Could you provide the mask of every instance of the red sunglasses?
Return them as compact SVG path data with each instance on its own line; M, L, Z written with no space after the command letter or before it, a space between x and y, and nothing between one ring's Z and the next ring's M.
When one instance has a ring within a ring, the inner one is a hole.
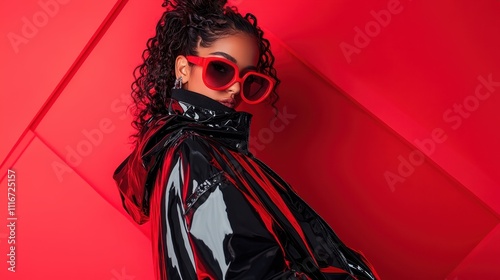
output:
M213 90L221 91L227 89L236 82L240 82L241 87L242 99L249 104L256 104L261 102L268 97L272 90L274 85L274 80L270 77L264 74L252 70L245 72L244 76L240 78L240 72L238 66L233 62L221 57L208 57L186 56L188 61L197 65L203 67L202 78L206 86Z

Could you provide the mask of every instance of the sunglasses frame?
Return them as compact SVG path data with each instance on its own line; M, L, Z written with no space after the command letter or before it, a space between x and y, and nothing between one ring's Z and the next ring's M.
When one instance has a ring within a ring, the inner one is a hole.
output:
M195 64L195 65L202 66L203 70L202 74L202 78L206 86L213 90L221 91L227 89L236 82L240 82L241 88L241 93L242 98L246 103L251 104L257 104L261 102L267 98L272 91L275 83L273 79L269 76L258 72L254 70L247 71L244 76L240 78L240 71L237 65L231 61L225 58L212 56L208 57L203 57L188 55L186 57L188 61ZM208 64L214 61L223 62L234 68L235 72L232 78L228 83L223 86L219 87L213 87L207 83L207 74ZM265 79L270 83L270 85L264 94L259 98L253 101L246 98L243 85L247 77L252 74L256 75Z

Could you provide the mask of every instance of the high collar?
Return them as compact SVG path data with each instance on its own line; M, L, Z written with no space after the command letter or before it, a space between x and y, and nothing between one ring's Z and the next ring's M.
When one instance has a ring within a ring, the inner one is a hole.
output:
M252 116L250 113L235 110L199 93L184 89L172 89L172 95L168 107L169 115L178 115L192 124L186 129L192 129L215 138L215 140L220 141L232 148L248 154L248 143L250 124Z
M237 111L220 103L206 96L193 91L188 90L180 88L182 89L172 89L172 98L183 103L197 107L206 111L212 111L217 114L232 113Z

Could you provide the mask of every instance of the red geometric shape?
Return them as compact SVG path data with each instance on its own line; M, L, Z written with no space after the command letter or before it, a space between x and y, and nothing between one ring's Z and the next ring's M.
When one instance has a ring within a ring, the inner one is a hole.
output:
M447 278L451 280L455 279L464 280L487 279L500 279L500 272L498 265L500 258L500 225L497 225L470 253L455 269Z
M15 165L9 168L15 171L15 215L16 219L12 231L6 231L7 211L0 211L1 220L4 225L0 231L6 239L13 235L14 244L6 244L5 239L0 239L0 250L4 255L11 251L10 246L14 246L16 273L8 271L6 262L0 271L0 279L73 279L78 280L98 278L111 279L126 275L133 276L137 279L153 279L152 270L150 241L124 217L97 194L80 178L74 174L66 176L63 182L59 181L51 166L60 160L36 138ZM1 209L7 210L6 195L5 194L0 202ZM7 186L7 178L3 178L1 186Z

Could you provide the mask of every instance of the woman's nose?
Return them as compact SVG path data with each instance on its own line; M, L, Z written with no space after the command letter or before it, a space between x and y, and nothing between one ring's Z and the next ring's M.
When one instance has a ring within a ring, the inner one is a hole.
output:
M241 89L241 87L240 82L236 82L230 86L227 90L229 92L233 94L234 95L239 94Z

